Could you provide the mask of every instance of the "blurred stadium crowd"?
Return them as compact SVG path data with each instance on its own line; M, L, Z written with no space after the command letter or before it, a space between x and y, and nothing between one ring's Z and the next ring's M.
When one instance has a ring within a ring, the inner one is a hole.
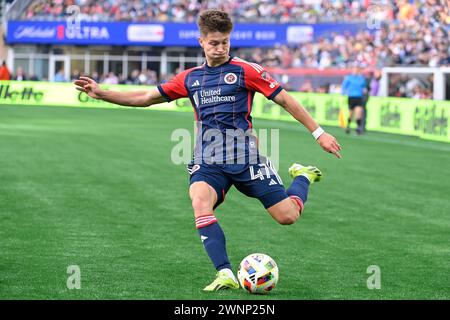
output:
M450 65L450 39L449 35L450 17L450 0L270 0L217 0L209 1L187 0L70 0L36 0L25 12L23 18L28 20L39 19L63 19L67 17L66 8L71 5L79 5L81 11L78 17L81 21L161 21L194 22L199 11L209 8L222 8L231 13L235 21L250 22L273 22L282 23L293 22L312 23L328 21L339 22L364 22L370 19L381 19L381 27L373 32L362 31L355 35L347 34L332 34L315 42L290 47L284 46L271 49L260 49L251 54L240 52L245 58L267 66L288 68L293 67L308 67L319 68L336 67L341 68L348 67L356 61L364 67L378 68L387 66L404 65L431 66Z
M450 65L450 0L233 0L214 0L210 1L186 0L36 0L27 9L22 18L28 20L61 20L67 18L66 8L71 5L79 5L81 10L78 18L83 21L150 21L195 22L199 11L210 8L221 8L232 14L235 22L311 23L326 22L367 22L372 18L381 23L376 29L361 31L354 35L333 33L316 41L293 46L281 45L270 48L236 49L233 53L247 60L258 63L266 67L281 68L349 68L356 64L371 71L390 66L424 66L433 67ZM172 75L158 75L152 70L133 70L130 75L96 74L91 75L100 82L113 83L152 84L164 81ZM429 84L421 85L421 93L405 85L410 79L398 78L397 95L406 96L420 95L425 96L429 95Z
M381 10L385 13L384 19L388 20L401 19L410 19L420 15L432 17L444 23L450 23L447 0L341 0L210 0L206 1L196 0L44 0L36 0L26 12L23 18L30 19L47 19L51 17L58 19L64 18L66 14L66 8L71 5L78 5L81 9L80 19L91 21L152 21L195 22L199 12L205 9L220 8L230 13L236 22L274 22L279 23L296 22L309 23L345 21L349 22L366 21L370 15Z
M195 22L199 12L205 9L220 8L230 13L236 22L256 22L260 21L281 23L292 22L304 22L311 23L337 21L344 19L361 20L365 18L368 1L304 0L214 0L207 1L187 0L148 0L138 1L116 0L47 0L45 1L37 1L29 9L24 17L28 19L46 19L50 16L59 19L65 16L65 7L75 4L82 7L81 14L82 19L92 21L147 21L151 20L160 21L187 22Z

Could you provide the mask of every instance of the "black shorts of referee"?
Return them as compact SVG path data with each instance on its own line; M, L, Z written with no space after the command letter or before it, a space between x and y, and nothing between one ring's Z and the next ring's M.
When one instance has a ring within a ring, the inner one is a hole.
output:
M348 97L348 106L350 110L352 110L359 106L359 107L363 107L364 103L364 98L362 97Z

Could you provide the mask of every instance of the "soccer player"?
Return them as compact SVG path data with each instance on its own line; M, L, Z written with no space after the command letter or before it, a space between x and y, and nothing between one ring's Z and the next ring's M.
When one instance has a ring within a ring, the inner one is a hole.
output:
M225 236L213 211L224 201L226 193L232 185L247 196L259 199L270 214L277 222L284 225L293 224L299 217L306 201L310 184L319 181L322 175L318 168L294 163L289 169L289 173L294 179L289 188L285 189L277 172L268 159L258 154L257 141L249 139L222 152L219 147L229 138L230 130L237 135L238 140L252 129L251 109L254 92L259 92L283 107L309 130L322 148L340 158L341 147L334 137L324 131L313 119L304 108L273 79L263 67L229 55L230 47L230 36L233 26L228 14L218 10L208 10L201 13L198 19L200 34L199 42L207 59L203 65L181 72L170 81L151 90L134 92L116 92L101 89L96 82L84 76L75 81L76 88L94 98L125 106L144 107L189 96L193 107L197 126L197 137L193 161L187 166L190 177L190 186L189 191L195 218L195 224L205 249L217 271L215 280L204 288L205 292L229 288L238 289L239 285L234 274L227 253Z

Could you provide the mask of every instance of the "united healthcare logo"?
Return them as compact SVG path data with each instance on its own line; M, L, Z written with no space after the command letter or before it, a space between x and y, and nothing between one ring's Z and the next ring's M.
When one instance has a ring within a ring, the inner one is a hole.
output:
M226 102L227 103L234 102L236 101L236 97L232 95L222 95L222 88L217 88L219 89L213 89L197 91L194 93L193 98L195 104L197 108L201 106L202 105L208 105Z

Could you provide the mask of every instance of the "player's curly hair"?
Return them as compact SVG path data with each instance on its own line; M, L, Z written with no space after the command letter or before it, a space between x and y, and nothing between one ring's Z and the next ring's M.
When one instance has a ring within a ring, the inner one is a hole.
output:
M205 10L199 15L197 23L200 31L202 35L206 35L210 32L232 33L231 32L233 28L233 23L230 17L226 12L214 9L209 10Z

